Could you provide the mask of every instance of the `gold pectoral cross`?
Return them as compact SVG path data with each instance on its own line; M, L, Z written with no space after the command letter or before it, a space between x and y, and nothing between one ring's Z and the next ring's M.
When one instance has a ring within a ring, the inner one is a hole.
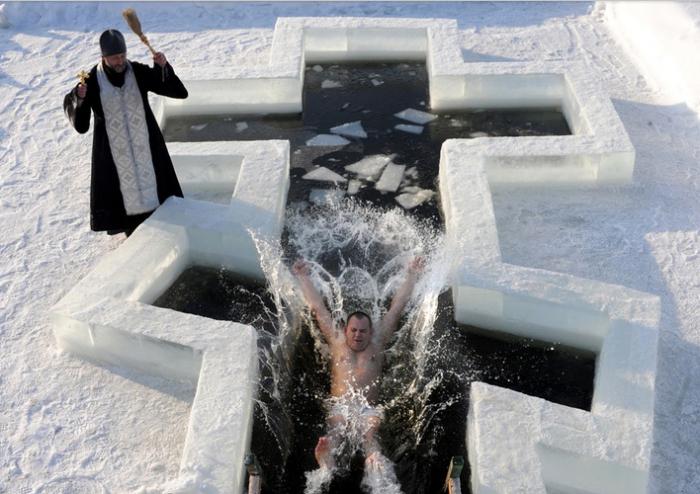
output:
M89 77L89 73L88 73L83 70L81 70L77 75L80 84L84 85L86 81Z

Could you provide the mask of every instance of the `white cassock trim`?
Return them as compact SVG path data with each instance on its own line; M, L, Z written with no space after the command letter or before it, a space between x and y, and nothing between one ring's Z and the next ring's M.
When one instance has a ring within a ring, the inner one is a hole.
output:
M159 206L156 178L154 171L143 102L131 65L128 61L124 83L121 88L113 86L108 80L102 62L97 67L98 84L100 88L100 97L105 117L105 123L111 151L116 167L125 208L127 215L135 215L151 211Z

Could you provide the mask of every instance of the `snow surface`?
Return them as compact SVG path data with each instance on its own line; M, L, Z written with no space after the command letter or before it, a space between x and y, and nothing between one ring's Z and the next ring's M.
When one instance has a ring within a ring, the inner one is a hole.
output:
M165 52L175 67L204 71L227 65L265 63L277 16L344 16L457 18L463 58L468 61L546 60L583 63L606 87L637 152L633 185L620 188L532 193L512 191L494 193L494 208L503 260L520 266L549 269L644 291L661 296L662 310L650 492L696 493L700 491L700 380L700 313L696 308L700 295L700 207L696 199L700 190L700 126L697 105L666 76L663 64L636 67L643 52L618 41L625 35L607 4L573 3L473 3L333 3L223 4L140 4L135 6L152 43ZM120 16L123 3L8 3L3 11L11 27L0 31L0 168L2 235L0 242L0 336L5 357L0 362L0 492L160 492L159 486L176 476L194 390L191 385L155 378L131 370L95 365L56 351L46 312L105 255L123 242L123 238L90 233L88 221L90 137L78 135L68 126L59 103L80 69L87 69L98 60L97 38L102 30L115 25L125 31L131 59L148 60L147 51L125 27ZM673 53L661 52L658 57L682 64L697 58L698 7L685 4L681 13L656 9L653 20L642 6L618 11L628 26L638 24L657 39L672 40ZM695 65L683 74L685 87L700 87ZM685 36L679 38L674 20L683 15Z

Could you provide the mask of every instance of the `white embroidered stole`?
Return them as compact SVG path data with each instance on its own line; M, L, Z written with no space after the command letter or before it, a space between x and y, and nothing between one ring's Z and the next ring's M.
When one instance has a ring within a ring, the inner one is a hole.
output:
M142 98L131 65L127 62L124 85L120 88L112 85L105 74L102 62L97 67L98 82L100 89L100 97L105 117L105 123L110 147L119 178L119 183L127 215L134 215L151 211L159 206L156 178L153 166L148 130Z

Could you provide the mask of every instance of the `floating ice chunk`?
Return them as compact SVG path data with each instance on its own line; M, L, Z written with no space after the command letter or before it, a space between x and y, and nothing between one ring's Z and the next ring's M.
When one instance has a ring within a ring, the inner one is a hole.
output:
M368 136L362 126L361 121L355 121L336 126L330 129L331 133L352 137L365 138Z
M372 84L376 87L376 86L380 86L380 85L384 84L384 81L377 79L371 79Z
M390 162L384 170L379 180L375 185L375 188L380 191L391 192L396 192L401 183L406 165L397 165Z
M408 168L405 173L406 176L413 179L417 179L418 177L418 171L416 167L414 166L409 168Z
M461 127L463 124L459 120L455 119L450 119L449 123L451 127Z
M382 172L386 165L390 163L394 155L370 155L350 165L345 166L345 170L351 172L355 173L361 178L366 178L364 179L372 178L376 179Z
M353 179L348 182L347 194L350 195L354 195L358 193L361 187L361 181L359 180Z
M351 103L347 102L345 103L341 106L341 110L343 110L347 109L350 105L350 104Z
M204 124L194 125L190 126L191 130L198 131L200 131L204 129L209 124L205 123Z
M425 112L411 108L409 108L395 114L395 116L401 119L406 120L415 124L423 125L436 119L439 116L429 113Z
M345 191L340 189L312 189L309 196L309 199L311 203L322 206L331 206L339 204L345 194Z
M7 14L5 11L5 4L0 4L0 28L4 29L10 27L10 23L8 19Z
M347 179L329 169L325 167L320 167L316 169L309 172L302 177L303 179L330 182L339 183L343 183L347 182Z
M424 128L424 127L419 125L401 124L397 124L394 128L401 131L414 134L421 134Z
M326 79L326 80L322 81L321 86L322 89L338 88L342 87L342 84L336 81L334 81Z
M236 131L238 132L242 132L242 131L247 129L248 128L248 124L245 122L237 122L236 125Z
M320 65L317 64L312 67L313 72L314 71L317 72L321 72L323 71L323 67Z
M404 209L411 209L431 199L435 194L435 192L427 189L422 189L415 187L410 187L412 189L419 189L414 192L405 192L396 196L395 199ZM406 191L409 187L408 187L403 190Z
M319 134L306 142L306 146L341 146L351 143L346 139L337 135L323 134Z
M488 137L488 134L485 132L477 131L475 132L471 132L469 135L469 137L475 138L484 137Z

